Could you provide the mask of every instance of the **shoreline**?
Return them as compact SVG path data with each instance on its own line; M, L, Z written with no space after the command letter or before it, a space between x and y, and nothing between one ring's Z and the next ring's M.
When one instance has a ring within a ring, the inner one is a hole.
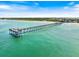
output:
M13 20L17 21L28 22L32 22L30 21L35 22L54 22L56 21L51 21L41 20L43 21L37 20L17 20L13 19ZM11 20L9 19L3 19L6 20ZM0 19L0 20L4 20L2 19Z
M39 22L50 23L57 23L53 21L36 21L35 19L35 21L23 20L17 20L15 21L27 22Z
M40 20L42 21L38 20L22 20L10 19L13 21L24 22L38 22L43 23L41 22L46 23L55 23L60 21L52 21ZM70 23L75 24L79 24L79 23L75 22L64 22L62 23L67 23L70 24L68 23L72 24ZM9 19L0 19L1 20L5 21L6 20L11 20Z

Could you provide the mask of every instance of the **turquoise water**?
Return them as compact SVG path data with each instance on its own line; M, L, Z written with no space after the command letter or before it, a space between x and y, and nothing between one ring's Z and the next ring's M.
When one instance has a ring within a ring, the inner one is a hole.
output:
M8 20L0 20L0 56L27 56L25 57L32 56L30 57L35 56L37 57L40 56L38 57L42 56L40 57L47 56L47 57L50 56L48 57L53 56L51 57L60 56L60 57L67 56L79 56L79 24L71 23L64 23L60 25L56 26L54 26L47 28L41 29L43 30L27 33L26 33L22 36L18 38L13 37L10 35L9 34L8 30L9 28L18 27L27 27L34 26L42 24L45 24L42 22L43 23L37 22L31 22L33 21L27 22L22 21Z

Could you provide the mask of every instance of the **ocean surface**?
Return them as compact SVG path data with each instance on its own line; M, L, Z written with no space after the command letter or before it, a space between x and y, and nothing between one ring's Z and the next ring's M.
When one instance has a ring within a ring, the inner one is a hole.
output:
M64 57L75 56L79 56L79 24L75 23L64 23L60 25L50 27L41 29L42 30L31 32L25 33L20 37L16 38L10 35L9 34L9 28L18 28L16 27L23 28L28 27L42 25L40 24L45 24L45 22L33 21L24 21L8 20L0 20L0 56L9 57L7 56L12 57L57 57L55 56L60 57Z

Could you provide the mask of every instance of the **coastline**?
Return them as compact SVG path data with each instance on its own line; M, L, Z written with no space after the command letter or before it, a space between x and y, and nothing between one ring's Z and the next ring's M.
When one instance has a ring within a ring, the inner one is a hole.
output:
M41 22L46 23L55 23L57 22L51 21L36 21L35 19L35 21L23 20L17 20L15 21L26 22L36 22L43 23Z

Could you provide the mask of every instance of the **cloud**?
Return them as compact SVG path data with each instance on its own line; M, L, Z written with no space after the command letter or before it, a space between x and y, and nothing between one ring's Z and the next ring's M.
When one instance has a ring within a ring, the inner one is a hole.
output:
M38 2L34 2L34 3L37 7L39 4Z
M17 12L21 11L19 12L30 10L32 9L32 7L23 5L20 5L16 4L18 5L14 4L10 5L2 4L4 5L0 5L0 12L6 12L4 11L9 12L7 11L11 12L15 11L14 12L18 11Z
M12 8L8 5L0 5L0 9L10 9Z
M14 6L11 8L15 11L26 11L31 9L31 7L29 6L22 6L16 5L18 6Z
M74 2L70 2L70 4L69 2L67 6L64 6L64 9L69 9L76 3Z
M74 4L73 2L66 6L64 6L64 9L53 9L53 8L49 8L49 7L41 7L41 6L40 7L38 2L35 2L33 3L34 5L33 6L28 6L28 5L21 5L21 4L19 5L19 4L11 4L11 5L6 5L4 4L4 5L0 5L0 9L4 9L3 12L0 11L0 14L1 16L0 17L75 17L75 16L79 16L77 12L79 11L75 11L75 9L79 9L79 5L78 4ZM7 8L9 11L6 10ZM34 7L34 6L37 6L37 7ZM22 3L24 3L23 1ZM72 5L72 6L71 6ZM6 10L6 11L5 10Z
M51 8L52 9L42 8L40 9L35 11L31 11L21 12L5 12L2 14L0 14L1 16L0 17L71 17L76 15L71 12L72 11L68 12L70 11L58 10L54 10ZM46 9L47 9L47 10L46 11ZM59 11L60 11L60 12L59 13Z
M79 4L74 4L74 2L70 2L68 6L64 6L64 9L71 10L73 10L74 13L76 11L79 10ZM71 7L71 5L72 5L72 6Z
M38 7L39 5L39 3L37 2L32 2L34 3L33 7Z
M66 10L68 15L71 15L72 17L79 17L79 4L74 4L74 2L71 2L70 5L64 7L64 9ZM71 6L72 5L72 6ZM68 11L67 11L68 10Z
M77 4L73 6L73 9L77 11L78 10L79 12L79 4Z
M74 5L75 2L70 2L69 5Z
M69 9L69 7L67 6L65 6L64 9Z
M79 11L79 4L74 4L76 5L72 6L72 10Z
M79 4L75 4L74 7L79 8Z
M11 12L7 11L9 12L4 12L0 13L1 16L0 17L69 17L74 16L76 15L71 12L72 11L68 12L70 11L58 10L54 10L51 8L52 9L48 8L39 8L34 11L23 11L19 12L19 10L14 12ZM59 13L59 11L60 11L60 12Z

